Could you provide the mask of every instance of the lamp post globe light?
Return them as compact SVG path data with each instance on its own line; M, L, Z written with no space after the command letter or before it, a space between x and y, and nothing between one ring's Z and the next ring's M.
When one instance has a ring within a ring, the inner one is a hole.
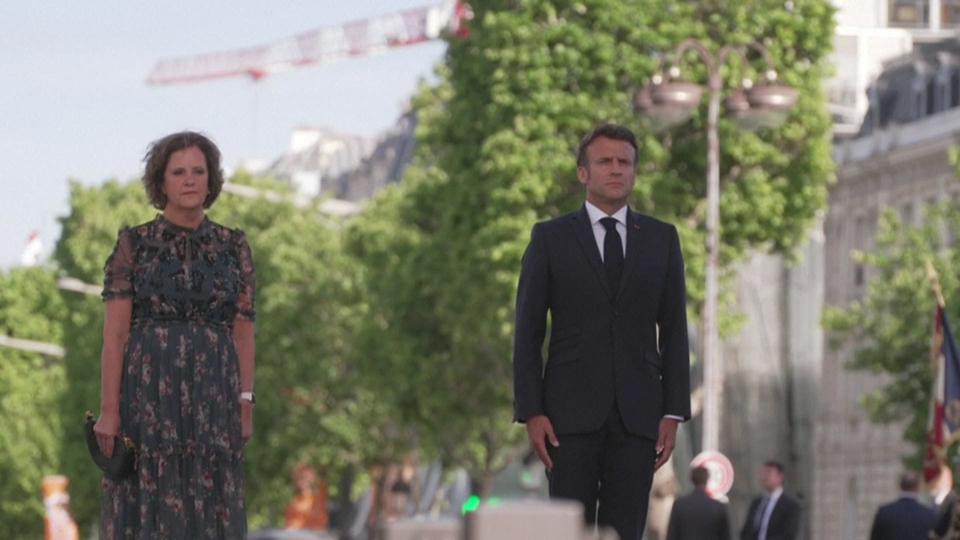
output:
M674 64L669 70L667 79L658 74L634 95L634 104L638 111L650 119L655 130L663 130L685 122L698 107L705 89L709 97L707 124L707 167L706 182L707 214L706 218L707 256L705 295L701 318L704 399L703 403L701 450L719 451L720 412L722 408L724 368L719 339L717 319L720 223L719 218L720 189L718 124L722 94L724 89L720 68L731 54L736 54L746 63L746 48L762 54L766 65L765 80L759 85L745 78L739 87L733 89L724 102L725 110L746 130L776 127L785 119L799 97L797 90L777 82L777 74L768 51L757 43L744 46L725 45L714 54L698 40L689 39L680 43L673 52ZM689 50L695 51L707 69L708 79L706 87L682 80L678 64Z

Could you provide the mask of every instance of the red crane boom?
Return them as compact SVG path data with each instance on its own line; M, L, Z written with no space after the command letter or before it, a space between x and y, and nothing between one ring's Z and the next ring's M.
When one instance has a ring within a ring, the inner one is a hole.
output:
M436 39L445 31L462 36L467 34L462 22L472 16L467 5L458 0L445 0L442 4L423 7L335 26L319 28L271 43L242 49L160 60L147 77L147 83L154 85L185 83L238 76L248 76L256 80L272 74L310 65L327 63L346 58L375 54L393 48L412 45Z

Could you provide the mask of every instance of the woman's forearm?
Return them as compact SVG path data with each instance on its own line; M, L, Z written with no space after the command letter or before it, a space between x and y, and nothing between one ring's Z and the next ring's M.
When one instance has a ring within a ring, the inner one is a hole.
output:
M241 392L252 392L254 387L255 353L254 322L242 319L238 319L234 325L233 335L239 363L240 387Z
M117 413L119 409L120 391L123 363L123 351L129 334L131 303L130 299L119 299L106 302L103 336L103 344L101 356L101 388L100 403L101 413Z
M114 343L109 344L105 339L103 350L101 356L101 386L100 405L101 413L108 412L118 412L122 366L122 347Z

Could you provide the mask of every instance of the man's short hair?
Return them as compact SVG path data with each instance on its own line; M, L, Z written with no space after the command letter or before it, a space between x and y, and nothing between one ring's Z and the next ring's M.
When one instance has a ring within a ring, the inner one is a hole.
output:
M605 123L596 127L581 140L577 150L577 167L587 167L588 164L587 151L588 146L596 139L602 137L627 142L633 147L635 156L636 156L638 148L636 137L633 132L624 126L610 123Z
M783 464L778 461L774 460L767 460L764 464L765 467L776 469L780 473L778 474L784 475L785 470Z
M710 474L708 469L702 466L694 467L690 472L690 479L693 485L697 487L702 487L706 485L709 479Z
M919 481L919 477L914 471L906 471L900 475L899 483L900 489L904 492L914 492L918 491L920 482Z

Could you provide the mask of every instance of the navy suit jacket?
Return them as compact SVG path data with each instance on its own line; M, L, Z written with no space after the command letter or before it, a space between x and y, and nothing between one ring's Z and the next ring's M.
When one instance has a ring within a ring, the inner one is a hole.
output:
M626 252L621 283L616 285L609 282L585 207L579 211L534 225L523 260L517 295L514 352L514 420L522 422L535 415L546 414L558 434L586 433L600 429L617 402L626 428L631 434L657 439L660 419L667 413L687 420L690 416L689 360L683 261L676 227L628 210ZM548 311L551 319L550 338L545 368L543 351Z
M730 540L730 529L726 505L713 499L702 489L695 488L693 492L677 499L674 503L670 516L667 535L667 540Z
M768 523L766 535L766 540L794 540L798 537L801 524L801 516L802 510L798 502L786 493L782 493L771 512ZM741 540L757 540L758 532L754 526L755 515L762 500L761 496L757 497L752 502L748 511L740 536Z
M869 540L927 540L929 532L933 530L936 524L937 514L936 510L921 503L913 497L903 496L895 501L880 507L875 515Z

